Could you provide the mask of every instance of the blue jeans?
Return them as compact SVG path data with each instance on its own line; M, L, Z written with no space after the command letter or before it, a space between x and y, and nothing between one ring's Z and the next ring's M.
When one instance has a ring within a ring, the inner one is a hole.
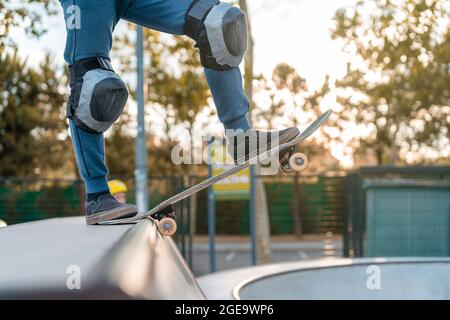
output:
M183 30L185 15L193 0L61 0L66 22L71 17L73 10L71 6L76 5L80 10L80 28L72 28L67 31L67 38L64 56L67 63L71 64L82 59L99 56L108 58L112 45L112 34L116 25L121 18L142 26L171 34L181 35ZM242 76L238 67L225 71L218 71L205 68L204 72L216 106L219 119L226 129L240 129L247 130L249 126L246 116L248 109L248 101L243 91ZM79 172L85 183L86 193L94 193L108 190L107 181L108 169L105 163L105 155L104 138L102 134L92 134L78 128L71 120L70 128L75 155Z

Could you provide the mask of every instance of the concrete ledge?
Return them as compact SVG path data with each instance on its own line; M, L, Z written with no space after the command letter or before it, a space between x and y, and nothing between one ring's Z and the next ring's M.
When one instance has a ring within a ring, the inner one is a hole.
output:
M0 230L0 299L180 299L205 299L187 265L172 240L161 236L151 220L144 220L135 225L99 226L86 226L83 217L52 219L10 226ZM81 289L69 289L75 282L79 279Z
M111 249L101 263L92 274L91 282L93 285L91 293L95 292L95 296L114 298L163 299L205 299L205 298L193 275L172 239L168 237L162 237L152 220L144 219L127 232L115 247Z

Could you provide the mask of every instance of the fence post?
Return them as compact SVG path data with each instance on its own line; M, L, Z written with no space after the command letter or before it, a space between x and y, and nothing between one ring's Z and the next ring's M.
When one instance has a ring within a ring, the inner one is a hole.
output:
M146 139L145 134L145 122L144 99L144 83L143 40L143 28L139 26L137 27L136 42L137 70L137 82L136 91L138 111L137 116L137 123L138 121L136 140L136 168L135 172L136 186L136 202L139 213L147 212L148 208L148 184L147 161Z
M215 273L216 269L215 241L216 224L215 215L215 202L214 197L213 190L212 186L208 186L208 237L209 241L210 261L210 271ZM209 159L208 164L208 178L212 177L212 168L211 159ZM209 157L211 156L209 151Z
M188 206L188 215L187 219L188 231L187 230L188 236L188 264L192 270L193 266L193 259L192 261L193 255L192 251L193 247L193 240L192 217L191 212L192 214L190 202L192 201L192 197L189 197L188 200L189 201ZM188 181L188 186L189 186L193 185L191 176L189 176Z
M251 265L257 265L256 240L256 215L255 208L256 210L255 200L255 174L254 165L250 165L250 199L249 222L250 229L251 247Z
M185 238L186 232L185 233L184 209L185 203L186 202L183 201L179 202L180 210L180 220L179 226L180 224L181 244L181 248L182 256L186 258ZM178 178L176 183L177 187L177 191L175 192L179 193L183 191L184 189L184 177L182 176Z

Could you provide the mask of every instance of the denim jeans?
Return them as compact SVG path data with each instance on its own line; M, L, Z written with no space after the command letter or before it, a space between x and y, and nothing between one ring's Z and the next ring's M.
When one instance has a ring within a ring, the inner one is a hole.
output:
M142 26L171 34L182 35L186 12L193 0L61 0L66 22L72 15L74 8L79 8L80 18L80 28L68 28L64 57L67 63L71 64L82 59L98 56L108 58L112 46L113 32L119 20L123 19ZM243 90L242 77L239 67L223 71L204 68L204 72L216 106L219 119L226 129L239 129L248 130L249 124L246 117L249 105ZM70 120L70 128L75 155L79 172L85 183L86 193L94 193L108 190L107 181L108 169L105 163L105 150L103 134L92 134L79 128Z

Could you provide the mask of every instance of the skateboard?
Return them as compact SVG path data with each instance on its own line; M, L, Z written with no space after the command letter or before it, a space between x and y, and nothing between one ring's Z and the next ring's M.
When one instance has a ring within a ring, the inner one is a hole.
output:
M149 211L130 218L111 220L99 222L100 225L114 225L121 224L136 223L142 219L149 218L156 224L159 231L163 236L170 236L174 234L177 228L175 210L174 212L173 205L198 192L246 168L251 164L256 163L257 158L258 160L270 158L272 154L279 154L279 162L281 170L286 173L304 170L308 164L308 159L303 153L295 153L295 146L300 142L311 136L329 117L333 111L329 110L320 116L303 131L298 134L295 138L285 143L277 145L270 149L256 156L252 157L246 162L235 165L221 173L215 176L209 178L175 195L164 201Z

